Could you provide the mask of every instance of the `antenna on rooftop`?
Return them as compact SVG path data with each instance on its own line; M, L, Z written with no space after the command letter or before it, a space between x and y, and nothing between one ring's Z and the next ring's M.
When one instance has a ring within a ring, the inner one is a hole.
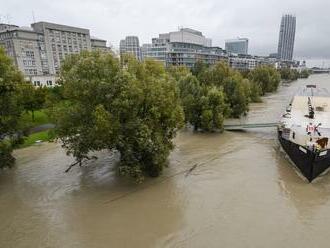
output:
M34 11L32 9L32 13L33 23L36 23Z
M8 13L6 16L7 22L7 24L10 24L10 21L11 17Z

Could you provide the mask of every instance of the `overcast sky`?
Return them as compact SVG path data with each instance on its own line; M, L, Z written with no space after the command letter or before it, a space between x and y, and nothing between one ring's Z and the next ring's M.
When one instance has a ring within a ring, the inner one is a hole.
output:
M28 26L33 22L32 11L36 21L46 21L87 28L91 29L91 35L108 40L116 49L119 45L119 40L128 35L137 35L140 39L140 43L150 43L152 37L157 37L159 33L163 33L177 30L179 26L193 28L202 32L207 37L212 38L214 46L224 47L224 39L239 37L246 37L250 39L249 53L259 55L267 55L272 52L276 52L277 48L280 20L283 13L291 13L297 16L297 25L295 49L295 58L325 58L330 59L330 0L215 0L135 0L51 0L1 0L0 16L2 22L7 22L8 16L10 23L22 26Z

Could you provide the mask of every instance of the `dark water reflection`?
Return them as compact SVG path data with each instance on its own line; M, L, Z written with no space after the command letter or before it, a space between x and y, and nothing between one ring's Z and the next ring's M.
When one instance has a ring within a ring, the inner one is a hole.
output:
M72 159L67 157L58 144L46 144L16 151L17 165L14 169L0 172L0 247L329 247L330 211L330 174L324 176L310 185L299 177L279 148L274 129L269 128L242 132L227 132L223 134L197 134L185 129L176 138L176 148L170 158L171 163L160 178L148 180L141 185L136 186L129 180L117 177L114 166L118 158L105 152L98 153L99 159L82 168L75 168L67 175L63 172ZM277 121L293 93L303 84L313 82L330 89L330 77L326 75L316 75L307 80L300 80L287 87L281 87L278 93L266 97L264 103L252 105L250 114L242 121L253 122L272 122ZM188 172L191 167L196 169Z

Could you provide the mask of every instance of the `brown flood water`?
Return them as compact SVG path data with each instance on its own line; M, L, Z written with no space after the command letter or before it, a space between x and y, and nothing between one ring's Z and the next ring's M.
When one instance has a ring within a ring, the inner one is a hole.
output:
M160 178L148 180L142 184L137 186L129 180L117 177L113 165L117 158L104 152L99 153L99 159L82 168L74 168L66 175L64 171L71 160L57 144L45 144L16 151L17 165L13 170L0 171L0 247L80 247L244 247L330 247L330 172L310 185L300 178L280 150L276 138L275 128L266 128L244 132L226 132L222 134L200 134L182 130L176 139L176 148L170 156L171 163ZM299 86L313 82L330 89L330 75L317 75L293 83L288 87L282 86L277 93L266 97L263 103L252 105L247 121L252 122L270 122L277 121L291 96ZM195 165L198 165L190 172L186 172Z

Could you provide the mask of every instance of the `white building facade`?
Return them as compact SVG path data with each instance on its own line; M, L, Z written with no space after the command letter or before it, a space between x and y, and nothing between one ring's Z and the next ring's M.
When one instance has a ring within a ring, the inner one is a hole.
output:
M16 65L22 72L26 78L30 80L35 86L54 86L57 75L59 74L61 63L67 55L79 53L84 50L95 50L108 51L111 49L106 46L106 41L96 38L90 38L90 31L86 29L51 23L45 22L32 23L30 27L19 27L15 25L4 24L0 24L0 46L4 47L7 55L11 57Z
M5 50L8 56L12 58L16 66L27 76L42 75L43 73L40 50L39 45L38 34L30 28L22 28L15 26L7 27L7 28L0 31L0 44Z
M206 37L199 31L187 28L182 28L177 31L161 34L160 33L158 38L153 38L151 44L145 44L142 46L143 58L152 58L163 63L166 66L179 66L183 65L192 68L196 62L200 60L207 64L213 64L221 60L225 60L226 58L224 50L218 47L212 47L212 40Z

